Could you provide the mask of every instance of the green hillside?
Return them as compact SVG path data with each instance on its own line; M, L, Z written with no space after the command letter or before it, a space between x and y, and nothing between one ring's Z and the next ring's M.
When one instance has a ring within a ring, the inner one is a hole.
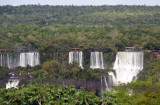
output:
M122 5L116 6L51 6L47 5L43 6L37 5L24 5L20 6L15 6L17 7L9 6L1 6L0 9L0 21L1 23L10 24L18 24L29 23L33 23L41 25L60 24L64 24L93 25L117 25L115 26L124 25L130 25L145 24L150 25L148 24L155 25L159 25L160 23L160 18L159 20L160 12L160 7L158 6L149 7L145 6L120 6Z

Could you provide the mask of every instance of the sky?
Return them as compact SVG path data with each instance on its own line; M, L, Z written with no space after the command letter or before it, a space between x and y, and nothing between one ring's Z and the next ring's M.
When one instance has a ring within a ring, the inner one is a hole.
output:
M49 5L121 5L119 4L126 5L146 5L150 6L159 5L160 7L160 0L0 0L0 4L1 6L4 5L11 5L15 6L20 5L34 4Z

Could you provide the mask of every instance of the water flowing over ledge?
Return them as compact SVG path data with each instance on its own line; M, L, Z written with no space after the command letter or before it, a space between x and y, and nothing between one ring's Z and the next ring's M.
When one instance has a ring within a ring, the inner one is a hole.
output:
M91 52L90 63L90 68L95 69L104 69L103 55L103 53L101 52L95 51L97 52Z
M113 83L114 85L118 85L120 83L126 83L136 80L137 74L141 71L143 70L143 57L144 55L142 51L132 51L134 52L129 51L126 51L122 52L117 52L116 59L113 66L113 69L116 70L116 76L113 75L113 73L109 73L111 76L112 74L113 79Z
M32 66L32 67L40 64L40 54L38 52L34 51L32 52L24 52L17 54L11 54L13 53L5 54L1 54L0 57L0 66L7 66L12 69L13 68L18 66L25 67L28 65Z
M90 68L95 69L104 69L103 53L104 52L95 51L96 52L91 52L90 59ZM100 81L101 87L100 85L101 89L101 92L105 92L111 89L109 88L111 87L109 78L104 75L101 75L101 80Z
M82 51L70 51L69 54L69 64L72 64L73 62L77 62L82 69L83 67L83 55Z

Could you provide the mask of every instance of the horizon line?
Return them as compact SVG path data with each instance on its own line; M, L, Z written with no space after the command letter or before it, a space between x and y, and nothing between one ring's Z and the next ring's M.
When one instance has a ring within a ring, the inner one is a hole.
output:
M1 6L11 6L15 7L22 6L30 6L34 5L39 6L78 6L76 7L81 6L142 6L151 7L160 6L160 5L150 5L142 4L144 5L138 4L140 5L134 4L130 5L126 4L122 4L108 5L110 4L106 5L108 4L100 5L73 5L75 4L67 5L55 5L43 4L37 3L39 4L28 4L14 5L8 4L4 5L0 5Z

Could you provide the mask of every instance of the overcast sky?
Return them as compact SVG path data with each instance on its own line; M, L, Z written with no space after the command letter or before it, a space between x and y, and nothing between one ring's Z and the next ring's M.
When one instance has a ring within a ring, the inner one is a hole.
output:
M0 0L0 5L15 5L13 6L21 5L26 4L24 5L31 4L36 4L47 5L45 4L52 5L116 5L120 4L127 5L159 5L160 7L160 0Z

